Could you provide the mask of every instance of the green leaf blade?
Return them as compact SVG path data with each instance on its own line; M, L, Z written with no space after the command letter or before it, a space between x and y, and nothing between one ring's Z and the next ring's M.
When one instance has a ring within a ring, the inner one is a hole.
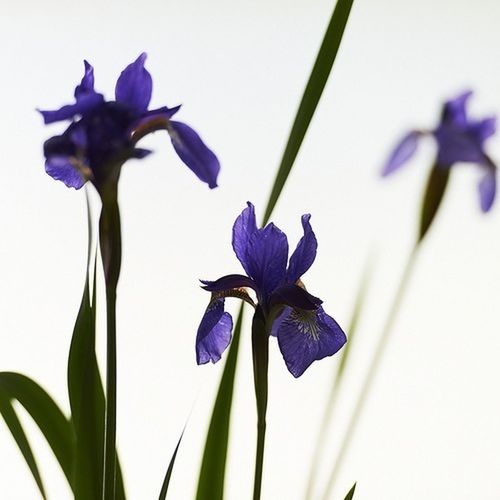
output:
M354 496L355 491L357 483L354 483L354 484L347 494L344 500L352 500Z
M37 464L29 443L21 423L12 405L12 402L8 396L2 391L0 391L0 413L4 419L22 454L33 476L41 494L44 500L47 498Z
M230 417L238 353L243 317L243 304L238 315L231 343L219 387L207 435L197 489L196 500L217 500L223 498L224 488L225 470L229 437Z
M326 84L338 52L353 2L353 0L338 0L328 26L294 120L276 177L265 213L264 224L268 222L270 217L292 168Z
M6 394L10 399L16 399L26 410L37 424L50 446L70 485L73 486L73 476L75 437L72 425L46 391L34 381L22 374L11 372L0 372L0 390Z
M180 436L169 463L159 496L159 500L165 500L167 495L171 477L173 470L178 451L184 434L184 429Z

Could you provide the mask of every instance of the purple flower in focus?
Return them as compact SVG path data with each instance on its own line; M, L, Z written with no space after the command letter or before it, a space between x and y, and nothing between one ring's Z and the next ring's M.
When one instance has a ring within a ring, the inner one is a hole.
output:
M211 188L216 187L220 165L215 155L203 142L197 133L187 125L171 119L181 106L170 108L165 106L154 110L148 110L152 92L152 77L144 67L147 54L143 53L131 64L124 69L116 83L114 101L106 101L102 95L94 90L94 72L92 66L85 60L85 72L80 84L74 89L75 102L53 111L40 111L46 124L71 119L70 125L62 134L49 139L44 143L45 165L47 173L55 179L60 180L67 186L77 189L81 188L87 180L91 180L99 190L110 180L117 181L122 163L131 158L142 159L152 151L136 147L137 142L146 135L157 130L164 129L168 132L175 150L183 162L204 182Z
M493 204L496 192L496 167L485 152L484 147L486 140L496 132L496 117L490 117L480 120L472 120L467 116L466 103L473 92L467 91L444 104L440 122L435 129L426 131L414 130L405 135L390 156L383 170L382 175L386 176L397 170L409 160L417 150L419 140L426 135L431 135L436 140L438 148L436 163L436 168L447 169L460 162L473 163L480 167L482 174L478 187L481 209L485 212L489 211Z
M247 275L231 274L214 281L202 281L204 290L212 292L212 297L198 329L196 341L197 364L218 361L230 342L233 323L230 314L224 311L225 297L235 297L245 301L263 312L268 333L277 337L279 346L288 369L297 378L315 361L334 354L346 343L346 336L336 321L323 311L321 300L308 293L300 280L301 276L310 268L316 257L317 241L310 224L310 215L302 215L303 236L288 260L288 243L286 235L272 223L257 229L254 207L250 202L236 220L233 229L232 246ZM257 304L249 297L246 289L251 289L256 293Z

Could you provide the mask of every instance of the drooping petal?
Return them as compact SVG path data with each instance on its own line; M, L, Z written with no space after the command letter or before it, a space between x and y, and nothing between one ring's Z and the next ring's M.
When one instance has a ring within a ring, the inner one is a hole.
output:
M85 59L84 62L85 72L80 84L75 88L74 95L77 100L87 94L94 92L94 69Z
M254 281L250 278L246 276L237 274L230 274L232 275L227 275L215 281L200 280L203 284L203 289L207 291L214 292L219 292L239 288L249 288L256 289L256 285Z
M231 340L231 335L233 324L231 315L224 311L224 299L219 299L210 302L207 308L197 331L196 344L196 355L198 364L204 364L210 361L214 363L220 360L222 354L228 346Z
M282 318L277 331L277 336L280 349L288 369L296 378L302 375L307 368L315 361L334 354L344 345L347 340L345 334L335 320L324 312L321 306L317 311L302 311L294 309L290 310L287 315Z
M248 274L256 283L261 295L259 301L267 301L274 290L285 281L288 256L288 243L286 235L271 222L264 228L257 230L252 236L249 242L247 257Z
M480 204L482 212L488 212L491 208L494 202L496 193L496 169L488 169L488 171L483 177L479 183L478 187L480 199Z
M152 78L149 72L145 69L144 65L147 55L143 52L136 60L125 68L120 75L117 81L115 91L116 100L133 108L139 113L143 113L147 110L152 94Z
M281 326L281 323L290 315L293 310L292 307L286 306L285 306L281 313L276 317L272 324L270 334L271 336L276 337Z
M322 300L309 293L303 288L294 284L287 284L276 289L273 293L271 299L271 306L277 304L281 304L306 310L315 310L322 304Z
M248 251L251 237L257 232L255 209L253 204L247 201L247 206L237 218L233 226L232 235L232 246L237 257L247 274L251 274L248 267Z
M76 103L63 106L56 110L38 110L43 117L45 125L60 121L72 119L77 115L81 115L93 109L103 102L103 95L94 92L90 92L81 95L78 99Z
M56 180L60 180L68 187L79 189L85 184L86 180L72 163L70 157L64 156L50 156L45 163L45 169L48 175L49 175Z
M423 134L423 132L414 130L405 135L394 149L386 163L382 171L382 176L386 176L397 170L407 162L416 152L419 140Z
M301 220L304 233L290 259L287 274L287 281L294 284L310 267L313 263L316 257L317 247L318 246L316 237L310 224L311 215L308 214L303 215Z
M217 177L220 170L220 165L216 156L204 143L198 134L189 126L183 123L175 121L169 121L167 130L171 138L172 143L176 152L181 159L195 174L200 180L208 184L210 189L217 187Z

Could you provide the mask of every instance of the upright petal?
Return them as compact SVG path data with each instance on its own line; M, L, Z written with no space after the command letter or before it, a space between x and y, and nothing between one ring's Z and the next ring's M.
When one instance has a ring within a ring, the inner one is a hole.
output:
M304 233L290 259L287 274L287 281L294 284L310 267L313 263L316 257L317 247L318 246L316 237L310 224L311 214L306 214L302 216L302 224Z
M468 100L472 95L473 93L470 89L460 94L456 97L445 102L443 109L441 120L441 124L452 124L459 127L465 127L467 124L467 120L466 105Z
M335 320L324 312L321 306L317 311L305 311L294 309L290 309L287 315L281 318L276 332L280 349L288 369L296 378L302 375L307 368L315 361L334 354L344 345L347 340L345 334Z
M46 173L56 180L60 180L68 187L79 189L85 184L86 180L72 163L70 158L66 156L52 156L46 159L45 167Z
M288 243L286 235L271 222L266 227L255 232L250 240L247 256L247 260L249 275L256 283L261 295L259 302L265 307L266 303L275 289L285 281L288 256Z
M382 171L382 176L386 176L397 170L407 162L416 152L419 140L423 134L423 132L414 130L405 135L394 149L386 163Z
M253 204L247 201L247 206L237 218L233 226L232 235L232 246L237 257L247 274L251 274L248 267L248 251L251 238L257 231L255 212L255 208Z
M142 113L147 110L152 94L152 78L149 72L143 67L147 56L146 53L142 53L136 60L125 68L120 75L117 81L115 91L116 100L122 103L126 104L135 109L138 113Z
M89 93L94 92L94 68L87 62L89 61L84 60L84 64L85 70L84 75L80 83L75 89L74 95L77 100L81 97Z
M214 363L220 360L222 354L228 346L231 340L231 335L233 324L231 315L224 311L224 299L219 299L210 302L199 326L196 339L196 355L198 364L204 364L210 361Z
M492 116L485 119L474 122L469 125L470 132L476 139L479 144L483 145L486 140L490 137L495 134L496 130L496 117Z
M214 153L206 146L198 134L190 127L184 123L173 121L169 121L167 130L170 136L175 150L181 159L195 174L199 179L208 184L211 189L217 187L217 177L220 170L220 165L218 160Z
M496 169L490 168L481 180L478 186L480 201L481 210L484 212L488 212L491 208L494 202L496 193Z

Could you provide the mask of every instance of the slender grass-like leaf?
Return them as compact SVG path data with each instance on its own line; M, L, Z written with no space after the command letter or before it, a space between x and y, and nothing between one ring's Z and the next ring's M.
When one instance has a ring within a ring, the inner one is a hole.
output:
M271 192L265 212L264 224L267 223L289 175L322 93L336 57L348 18L353 0L338 0L333 13L296 115ZM223 494L233 388L237 361L243 309L241 309L237 319L233 340L229 351L213 409L203 455L196 500L222 500Z
M200 472L196 500L218 500L223 498L224 483L230 424L230 415L232 403L234 383L243 316L243 303L239 312L227 358L220 383L207 435Z
M88 237L87 276L82 300L73 333L68 362L68 390L76 438L74 484L75 500L99 499L102 495L103 481L104 436L105 396L97 362L95 350L96 322L96 257L93 263L93 279L92 302L90 298L89 281L89 268L91 259L92 237L91 211L88 195L87 196ZM117 489L116 496L118 500L124 500L125 496L121 473L118 467L117 474Z
M349 491L345 498L345 500L351 500L353 499L356 487L356 483L354 483L354 484L350 490Z
M311 73L299 106L282 158L270 196L264 219L265 223L268 221L289 175L322 94L338 52L353 2L353 0L338 0L332 15Z
M344 347L340 352L340 359L334 374L331 389L318 434L312 460L305 497L307 499L313 499L313 490L316 477L320 462L323 456L324 447L326 443L326 436L336 404L337 398L341 388L346 365L350 359L350 355L358 327L359 321L364 304L373 266L371 257L365 267L357 293L353 311L347 331L348 340Z
M22 454L33 476L41 494L44 500L47 498L45 492L42 480L34 456L27 438L21 423L13 407L11 399L2 391L0 389L0 413L4 419Z
M75 437L72 424L65 416L56 404L43 388L29 378L21 374L12 372L0 372L0 389L8 398L17 400L31 416L45 437L62 469L71 487L73 487L73 475L75 443Z
M419 249L421 240L418 240L409 255L387 317L384 324L382 332L377 344L368 369L365 375L351 416L346 430L343 435L338 453L324 492L323 500L327 500L334 485L355 432L373 383L375 381L378 370L393 332L393 326L395 322L412 275Z
M185 430L183 430L180 436L168 466L166 473L159 496L159 500L165 500L167 495L168 489L176 458L183 436Z

